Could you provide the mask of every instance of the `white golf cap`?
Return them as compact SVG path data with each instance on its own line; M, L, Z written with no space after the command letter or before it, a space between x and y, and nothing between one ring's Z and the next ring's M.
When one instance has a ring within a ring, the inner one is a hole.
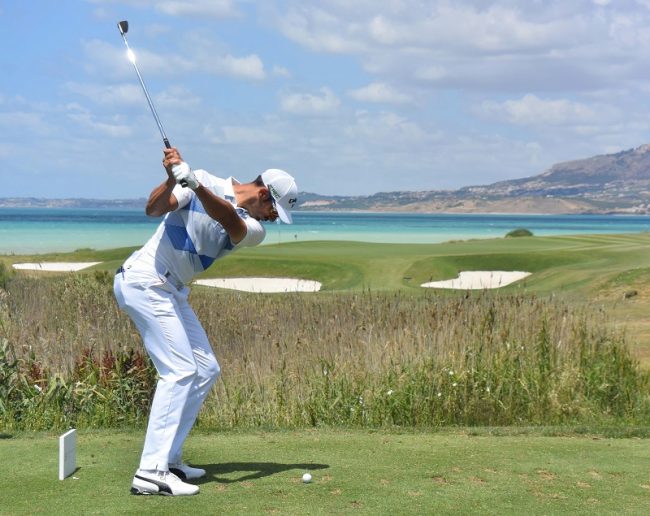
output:
M287 224L292 224L292 219L290 211L297 201L297 186L295 180L291 175L284 171L279 169L269 169L261 174L262 180L269 191L280 219Z

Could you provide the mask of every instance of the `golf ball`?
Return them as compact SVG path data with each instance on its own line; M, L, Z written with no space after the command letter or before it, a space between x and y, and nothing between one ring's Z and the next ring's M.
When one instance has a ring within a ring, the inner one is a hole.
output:
M304 483L310 483L312 479L312 477L310 473L305 473L304 475L303 473L302 479Z

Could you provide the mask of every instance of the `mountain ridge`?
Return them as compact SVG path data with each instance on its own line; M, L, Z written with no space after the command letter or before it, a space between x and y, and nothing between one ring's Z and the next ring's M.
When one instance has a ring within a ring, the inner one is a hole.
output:
M486 185L463 187L457 190L436 190L412 192L383 192L365 197L338 197L316 196L307 198L300 204L303 209L313 206L322 209L357 209L389 211L440 212L461 213L544 213L555 214L566 213L603 214L607 213L636 214L650 213L650 143L635 148L614 153L558 163L539 175L511 180L505 180Z

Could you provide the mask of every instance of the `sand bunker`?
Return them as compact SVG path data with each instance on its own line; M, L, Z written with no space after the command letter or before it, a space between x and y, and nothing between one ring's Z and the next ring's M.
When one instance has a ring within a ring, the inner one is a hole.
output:
M19 270L51 271L64 272L72 272L81 270L98 264L102 262L77 262L73 263L59 262L44 262L40 263L19 263L11 265L13 268Z
M448 289L471 290L493 289L503 287L526 277L532 273L519 271L464 271L459 273L458 278L450 280L430 282L422 284L421 287Z
M305 292L315 292L319 291L321 287L321 283L314 281L300 279L282 278L261 278L245 277L243 278L225 278L196 280L193 284L222 288L259 293Z

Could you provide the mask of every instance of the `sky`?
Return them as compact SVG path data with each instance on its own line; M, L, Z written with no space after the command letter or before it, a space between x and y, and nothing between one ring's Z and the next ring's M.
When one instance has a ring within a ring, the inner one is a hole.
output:
M260 0L0 0L0 135L0 197L78 197L104 199L144 197L166 177L161 163L163 143L116 25L121 19L129 22L128 40L168 137L190 166L247 182L268 168L283 168L295 176L300 191L331 195L366 195L389 191L445 190L537 175L559 162L621 151L650 142L650 0Z

